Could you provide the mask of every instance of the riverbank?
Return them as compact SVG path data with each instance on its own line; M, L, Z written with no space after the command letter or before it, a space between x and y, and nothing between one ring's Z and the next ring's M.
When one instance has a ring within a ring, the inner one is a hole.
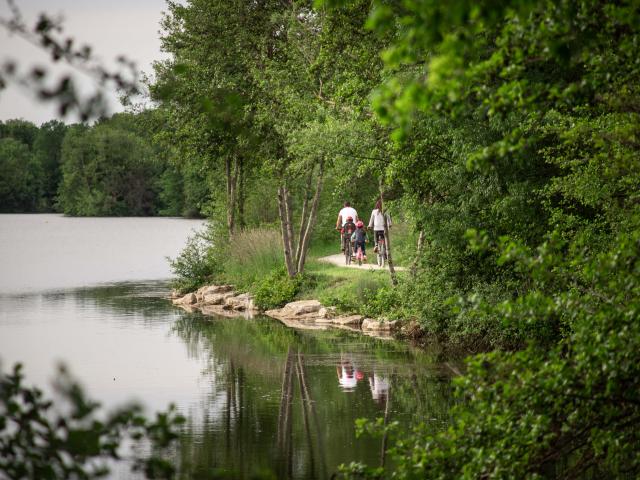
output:
M352 313L340 313L336 306L326 306L316 299L302 300L287 303L281 308L262 310L255 305L253 296L249 293L236 293L231 285L208 285L181 296L176 291L172 296L172 303L190 312L198 311L205 315L229 317L243 317L249 319L261 314L278 320L288 327L297 329L316 330L332 328L338 328L361 332L368 335L385 338L394 338L394 334L401 333L401 323L395 320L368 318L363 315Z

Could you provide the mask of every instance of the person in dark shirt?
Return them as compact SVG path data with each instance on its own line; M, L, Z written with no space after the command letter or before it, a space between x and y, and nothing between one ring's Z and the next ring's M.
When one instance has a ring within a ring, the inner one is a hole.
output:
M351 240L355 242L355 247L354 251L358 253L358 248L362 249L363 258L366 262L366 250L365 243L369 241L362 221L358 221L356 224L356 229L351 236Z
M352 218L354 217L348 216L341 230L342 237L342 241L341 246L343 253L345 250L345 242L350 241L352 234L356 231L357 227Z

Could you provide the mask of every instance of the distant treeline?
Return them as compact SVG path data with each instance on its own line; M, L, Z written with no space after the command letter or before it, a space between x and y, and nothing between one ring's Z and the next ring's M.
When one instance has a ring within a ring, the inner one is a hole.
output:
M75 216L202 216L210 202L211 193L196 171L180 161L166 145L154 140L154 136L162 127L153 111L137 114L123 113L98 121L92 127L85 124L66 125L54 119L39 126L24 120L0 121L0 213L28 213L59 212Z

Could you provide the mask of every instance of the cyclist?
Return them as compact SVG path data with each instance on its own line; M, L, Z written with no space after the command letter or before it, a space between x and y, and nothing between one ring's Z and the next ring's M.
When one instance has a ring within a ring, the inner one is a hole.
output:
M352 235L356 230L356 225L353 220L353 217L347 215L346 221L340 230L341 234L341 248L343 253L346 247L345 242L350 241Z
M364 228L364 224L361 220L356 223L356 230L352 233L351 239L355 244L355 252L358 252L358 248L362 248L363 260L366 261L366 248L365 243L368 242L368 238L366 232Z
M358 221L358 216L357 212L354 208L350 206L350 202L346 201L345 200L343 208L340 211L337 218L336 225L336 230L344 231L344 226L347 222L348 218L351 217L352 222ZM341 235L341 246L343 252L344 250L344 246L343 241Z
M375 209L372 211L368 227L369 229L373 229L374 233L374 237L375 245L374 250L376 253L378 248L377 246L380 239L385 240L384 227L384 217L386 217L388 227L391 227L391 219L388 213L385 213L383 218L381 206L381 202L382 201L378 200L375 205Z

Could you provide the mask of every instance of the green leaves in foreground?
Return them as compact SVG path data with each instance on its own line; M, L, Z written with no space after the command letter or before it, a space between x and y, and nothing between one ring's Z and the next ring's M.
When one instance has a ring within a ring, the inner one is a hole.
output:
M21 364L16 364L11 374L0 371L0 477L12 479L66 479L70 478L87 479L104 477L109 474L108 463L125 459L135 471L142 471L147 478L173 478L175 467L164 455L178 437L178 429L185 419L177 413L173 405L165 412L157 414L155 420L150 420L141 415L141 407L137 405L126 406L107 413L99 412L99 404L88 398L81 387L72 379L64 368L60 368L55 387L63 402L55 403L45 396L37 387L25 387ZM134 456L128 456L130 446Z
M640 347L640 232L619 235L609 251L585 260L582 267L575 272L575 281L563 288L527 299L533 312L538 301L550 317L564 315L572 327L565 338L552 348L544 349L533 344L521 352L495 352L473 357L468 363L468 373L457 380L457 392L461 402L452 412L453 425L447 430L438 434L423 423L408 435L397 434L390 453L395 464L394 478L474 479L479 478L583 478L586 474L599 478L635 478L640 472L640 432L637 428L640 417L640 363L637 358ZM351 478L377 476L380 472L354 464L344 468L344 475ZM505 312L509 303L514 305L512 315L524 321L532 314L514 301L501 305ZM555 258L549 272L561 272L571 259ZM540 285L533 274L534 287ZM376 425L369 425L368 430L376 430Z

